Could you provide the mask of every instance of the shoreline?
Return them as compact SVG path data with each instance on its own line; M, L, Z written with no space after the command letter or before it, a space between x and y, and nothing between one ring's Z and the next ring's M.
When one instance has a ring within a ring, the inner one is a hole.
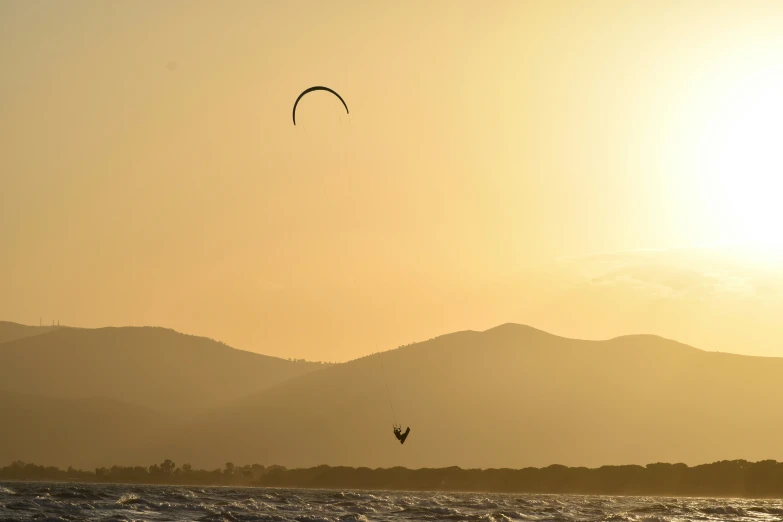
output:
M463 469L458 467L409 469L401 467L383 468L321 466L289 469L279 465L265 466L259 464L236 466L229 462L223 469L206 470L193 468L188 463L178 467L169 459L159 465L100 468L90 471L43 466L17 461L0 469L0 483L38 483L131 486L217 487L384 492L544 495L771 500L783 498L783 463L767 460L754 463L742 460L722 461L690 467L681 463L570 468L555 464L544 468Z

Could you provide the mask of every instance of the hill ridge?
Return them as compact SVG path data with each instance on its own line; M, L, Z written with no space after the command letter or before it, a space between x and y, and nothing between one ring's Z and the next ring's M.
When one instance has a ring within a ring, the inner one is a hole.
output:
M148 407L180 417L234 399L297 375L323 368L321 363L295 362L236 348L208 338L186 334L162 327L135 327L107 327L94 329L62 328L39 335L16 339L0 345L0 387L8 390L56 398L76 398L90 396L104 396Z
M783 460L778 434L783 430L783 398L777 389L783 359L707 352L660 336L641 334L596 341L564 338L524 325L509 322L484 332L463 330L311 371L303 371L272 382L262 389L234 388L234 398L212 404L198 414L153 425L152 436L122 451L139 464L170 459L210 468L229 462L274 462L291 467L326 465L365 467L408 467L519 468L557 463L570 466L618 465L627 462L682 462L695 464L731 458ZM184 398L191 400L209 386L207 397L230 385L259 380L245 360L264 360L261 356L235 349L217 351L240 356L242 362L229 369L211 361L197 374L182 375L182 354L214 353L215 342L182 334L173 335L154 328L132 330L138 337L184 341L178 350L161 350L153 343L131 343L129 352L152 368L114 354L103 363L104 373L69 375L68 360L37 357L26 377L53 368L76 381L98 381L103 387L118 382L116 372L136 363L131 372L145 371L145 379L125 380L119 390L133 389L155 407L190 385ZM24 347L61 338L128 338L126 330L62 332L12 343ZM106 466L118 461L77 442L71 453L92 464L103 458ZM412 427L404 447L398 444L390 431L393 422ZM0 383L7 379L8 346L0 344ZM0 430L0 458L16 458ZM80 426L49 427L46 436L57 437L60 429L79 430ZM44 447L26 458L46 464ZM290 363L281 359L269 368L275 376Z

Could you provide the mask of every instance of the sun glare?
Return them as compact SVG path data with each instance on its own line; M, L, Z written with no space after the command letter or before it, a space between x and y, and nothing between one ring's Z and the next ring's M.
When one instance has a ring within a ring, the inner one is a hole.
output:
M764 247L783 247L783 206L781 200L783 193L781 178L783 171L783 70L778 69L743 78L734 89L721 99L704 131L698 160L702 182L724 241Z

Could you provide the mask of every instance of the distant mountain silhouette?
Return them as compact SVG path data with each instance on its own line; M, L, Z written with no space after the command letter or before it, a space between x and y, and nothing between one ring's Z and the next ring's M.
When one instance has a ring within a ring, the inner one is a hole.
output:
M44 333L60 328L59 326L29 326L7 321L0 321L0 344L5 342L32 336Z
M315 465L437 467L519 467L558 464L577 466L660 462L700 463L737 458L753 459L782 458L783 395L780 391L783 359L742 356L707 352L655 336L635 335L604 341L567 340L526 326L507 324L482 332L467 331L451 334L305 375L251 396L180 428L148 453L149 462L167 458L213 468L226 461L303 467ZM390 385L397 421L413 429L404 447L392 435L392 417L384 385L381 360Z
M318 363L294 362L235 349L207 338L181 334L169 329L148 327L124 327L92 329L60 328L47 333L18 339L0 344L0 390L57 398L77 398L104 397L150 408L178 418L219 405L322 367Z
M0 391L0 417L2 424L0 431L0 462L42 460L52 465L69 466L74 461L91 468L98 466L103 462L119 459L130 464L134 462L134 453L128 450L145 442L149 437L164 431L169 420L166 416L149 409L106 398L56 399Z
M213 342L155 328L76 331L61 330L0 345L0 383L10 377L18 388L32 378L36 390L67 390L69 394L102 395L142 405L192 407L212 399L213 410L177 422L138 420L142 432L152 422L156 436L134 440L100 465L161 463L164 459L214 469L228 462L303 467L317 465L494 468L559 465L575 466L664 462L705 463L723 459L782 460L783 396L780 392L783 359L708 352L655 336L635 335L598 342L563 338L525 326L507 324L483 332L463 331L315 371L278 360L235 351ZM93 466L100 456L87 438L75 437L66 462L74 466ZM397 422L412 429L404 447L392 435L393 417L384 382L387 376ZM28 460L42 464L67 464L43 451L44 439L39 437L41 456L30 449ZM219 406L219 400L235 396L249 380L259 386L242 398ZM285 379L268 370L272 362L287 374ZM77 431L83 422L59 420ZM1 453L8 459L23 458L10 450ZM0 429L0 446L8 446L5 435Z

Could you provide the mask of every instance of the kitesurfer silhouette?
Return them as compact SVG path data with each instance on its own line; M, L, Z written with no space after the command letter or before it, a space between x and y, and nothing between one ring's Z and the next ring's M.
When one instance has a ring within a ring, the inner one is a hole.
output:
M401 444L405 444L404 443L410 431L410 427L407 427L406 431L403 434L401 431L401 426L396 426L395 424L394 429L394 433L395 437L399 440Z

